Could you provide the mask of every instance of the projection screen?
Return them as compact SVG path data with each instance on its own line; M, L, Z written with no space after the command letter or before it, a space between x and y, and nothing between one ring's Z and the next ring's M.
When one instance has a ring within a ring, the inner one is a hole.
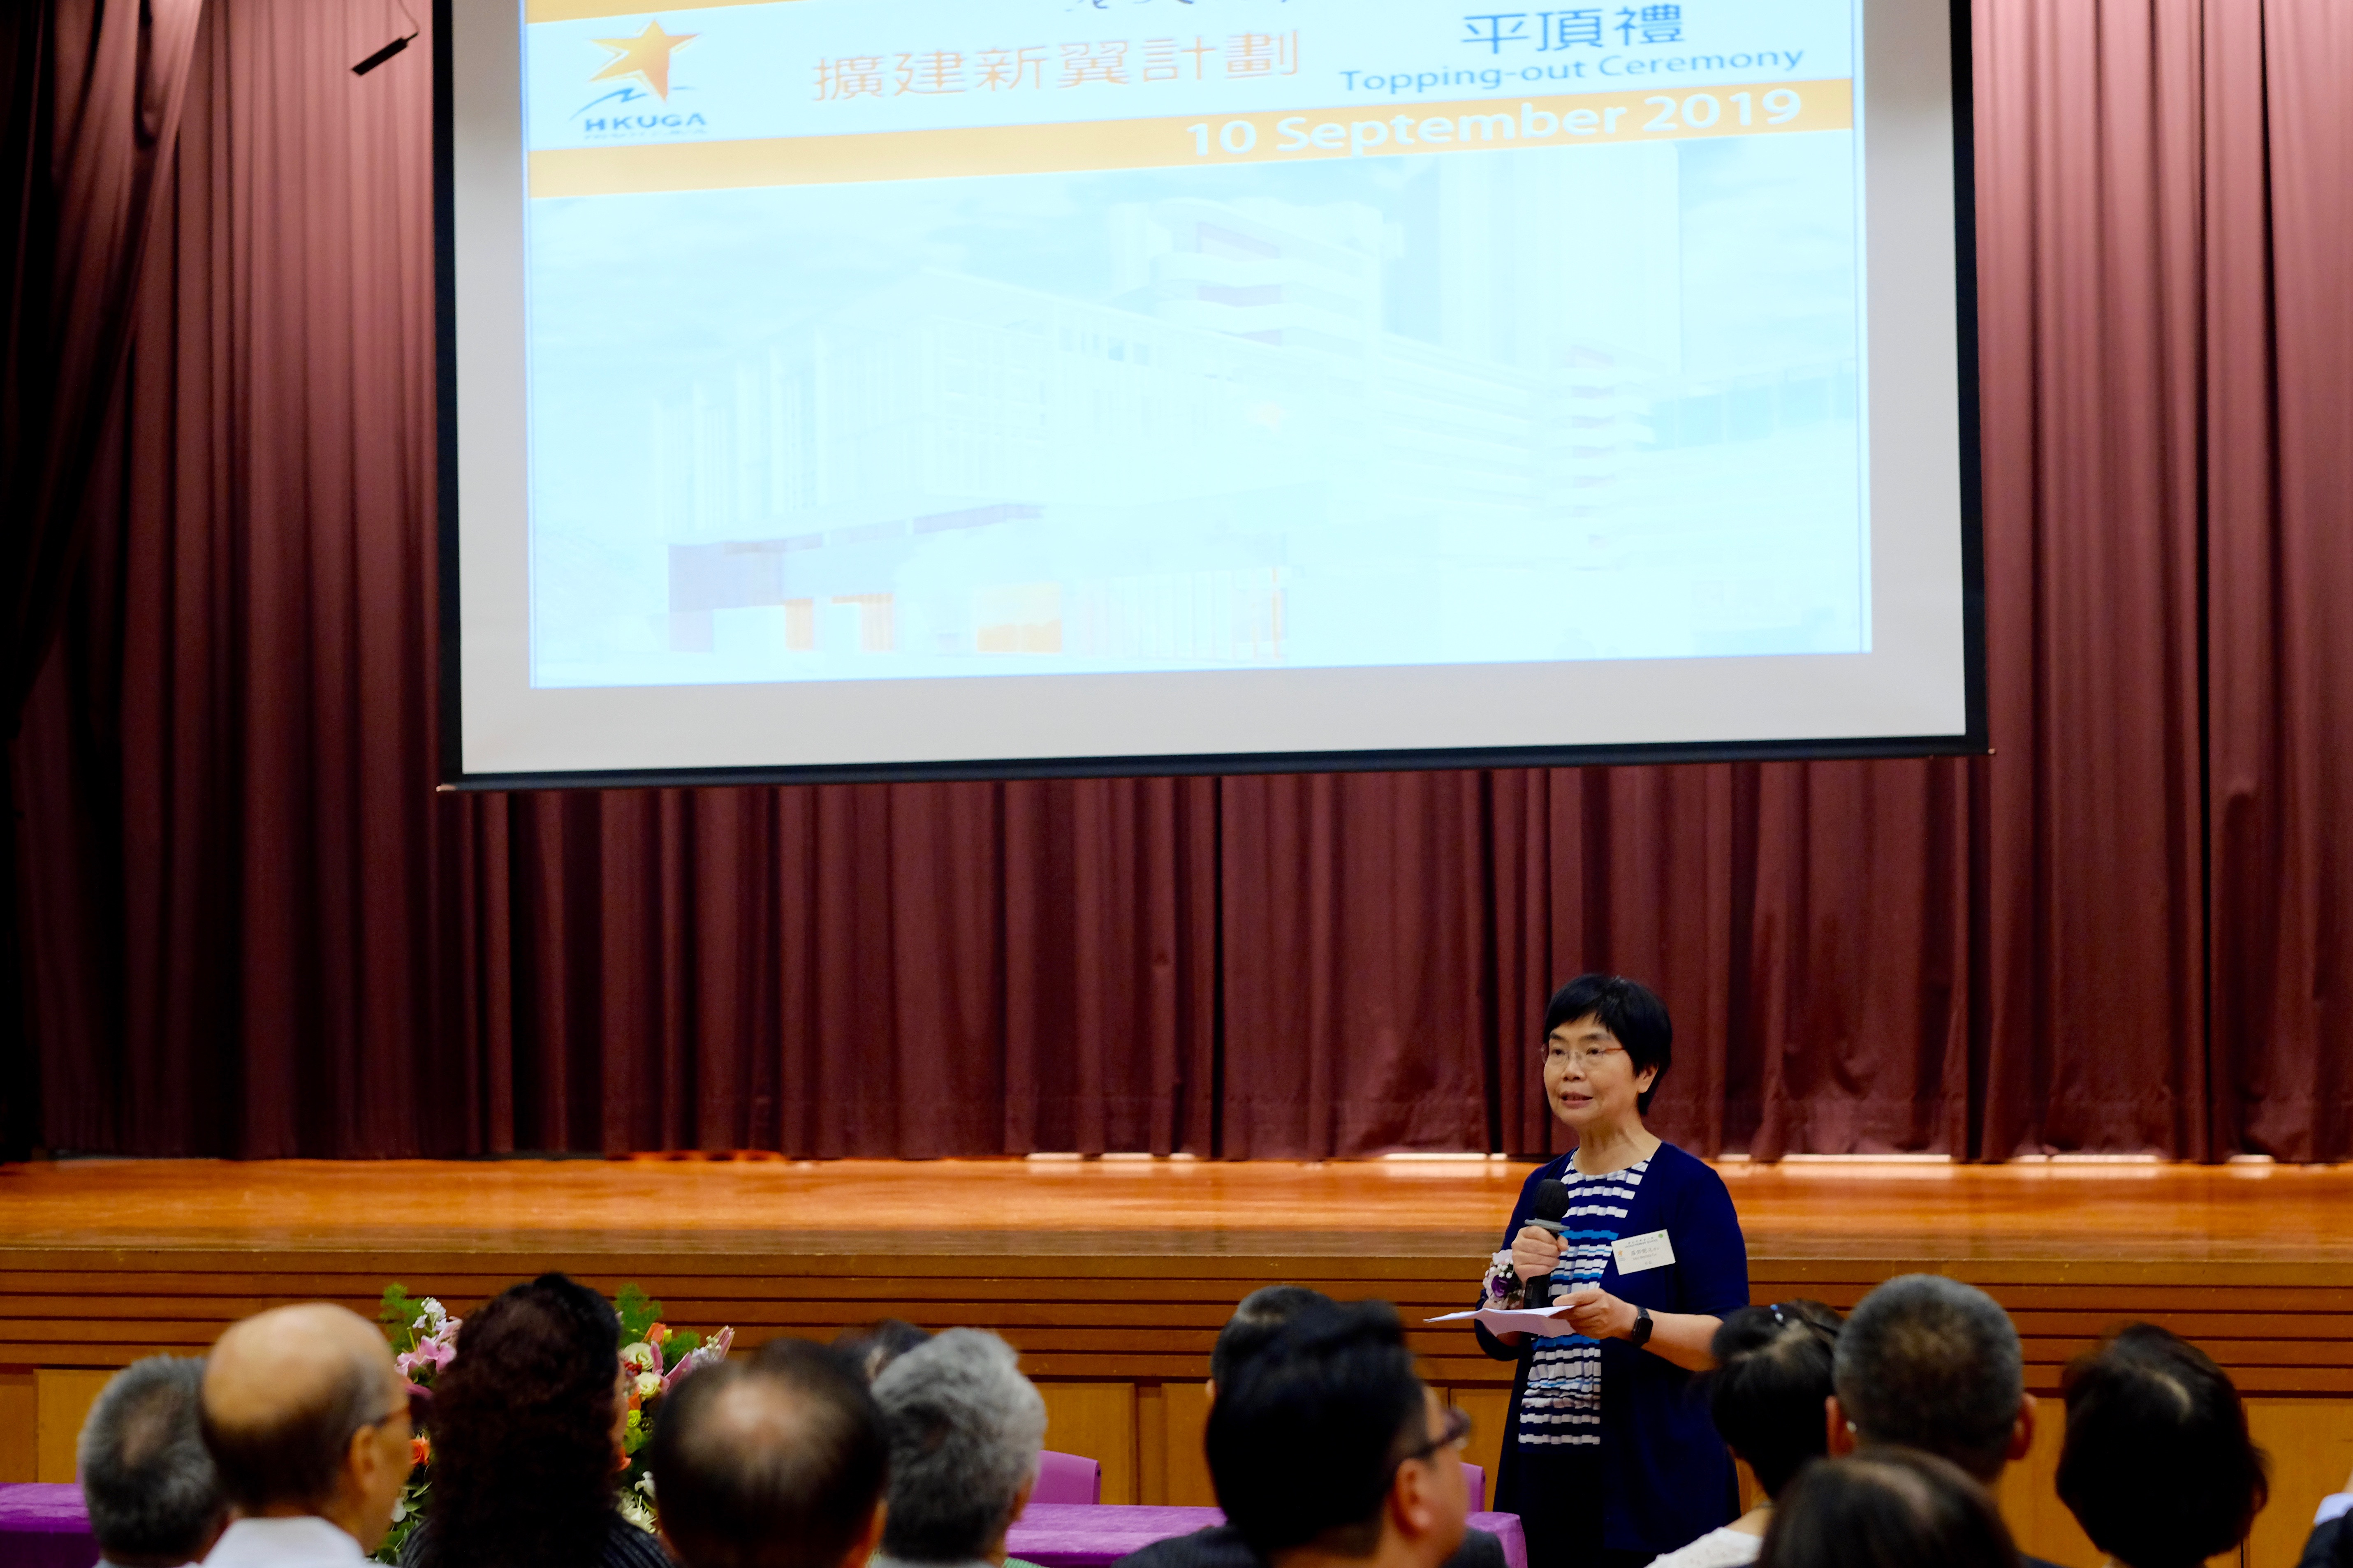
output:
M441 0L436 40L440 106L442 771L455 787L777 779L1020 776L1956 752L1983 750L1966 9L1941 0L1669 0L1500 13L1464 0L710 0L648 11L605 0Z

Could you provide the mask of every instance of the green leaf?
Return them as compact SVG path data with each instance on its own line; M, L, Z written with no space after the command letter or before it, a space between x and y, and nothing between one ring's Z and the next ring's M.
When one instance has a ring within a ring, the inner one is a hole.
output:
M620 1324L620 1334L623 1344L641 1342L652 1325L661 1319L662 1303L649 1298L638 1285L633 1282L623 1284L616 1304Z
M424 1310L421 1302L408 1295L404 1285L396 1282L387 1285L383 1293L377 1316L378 1321L385 1326L387 1337L395 1352L403 1353L414 1351L419 1340L412 1326Z
M664 1346L665 1366L675 1367L679 1360L689 1352L702 1346L704 1342L702 1336L691 1331L672 1330Z

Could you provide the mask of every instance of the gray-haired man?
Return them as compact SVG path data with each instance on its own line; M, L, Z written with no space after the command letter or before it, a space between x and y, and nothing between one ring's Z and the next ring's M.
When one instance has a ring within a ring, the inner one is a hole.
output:
M134 1363L110 1380L90 1410L79 1435L77 1458L81 1487L103 1568L177 1568L204 1559L226 1526L228 1510L216 1470L202 1442L199 1422L204 1363L198 1359L155 1356Z
M1957 1466L1990 1489L2009 1462L2022 1458L2031 1446L2037 1402L2024 1388L2022 1346L2007 1311L1982 1290L1947 1277L1915 1273L1892 1279L1867 1294L1841 1326L1834 1356L1832 1395L1826 1407L1828 1449L1833 1457L1891 1444L1931 1453ZM2052 1568L2038 1558L2022 1554L2023 1568Z
M1018 1369L1016 1353L1003 1340L984 1331L959 1328L943 1333L892 1361L872 1384L890 1443L890 1472L881 1552L872 1568L920 1563L929 1568L1002 1568L1008 1530L1025 1507L1035 1482L1046 1425L1043 1398Z

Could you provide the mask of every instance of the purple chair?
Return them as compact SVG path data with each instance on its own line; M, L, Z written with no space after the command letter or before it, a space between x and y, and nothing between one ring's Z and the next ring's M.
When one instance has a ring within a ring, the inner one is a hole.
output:
M1101 1504L1102 1473L1098 1460L1049 1450L1040 1452L1038 1475L1031 1497L1033 1504Z
M1462 1468L1469 1500L1469 1512L1486 1512L1485 1474L1482 1467L1464 1461Z

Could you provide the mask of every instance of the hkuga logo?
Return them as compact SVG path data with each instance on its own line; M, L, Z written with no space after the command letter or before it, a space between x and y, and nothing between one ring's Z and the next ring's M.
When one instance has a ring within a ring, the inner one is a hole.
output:
M606 134L677 132L705 128L708 123L702 113L670 109L672 55L700 34L669 34L658 21L649 21L642 32L633 37L592 39L613 58L589 79L592 83L617 79L620 85L575 111L586 132Z

